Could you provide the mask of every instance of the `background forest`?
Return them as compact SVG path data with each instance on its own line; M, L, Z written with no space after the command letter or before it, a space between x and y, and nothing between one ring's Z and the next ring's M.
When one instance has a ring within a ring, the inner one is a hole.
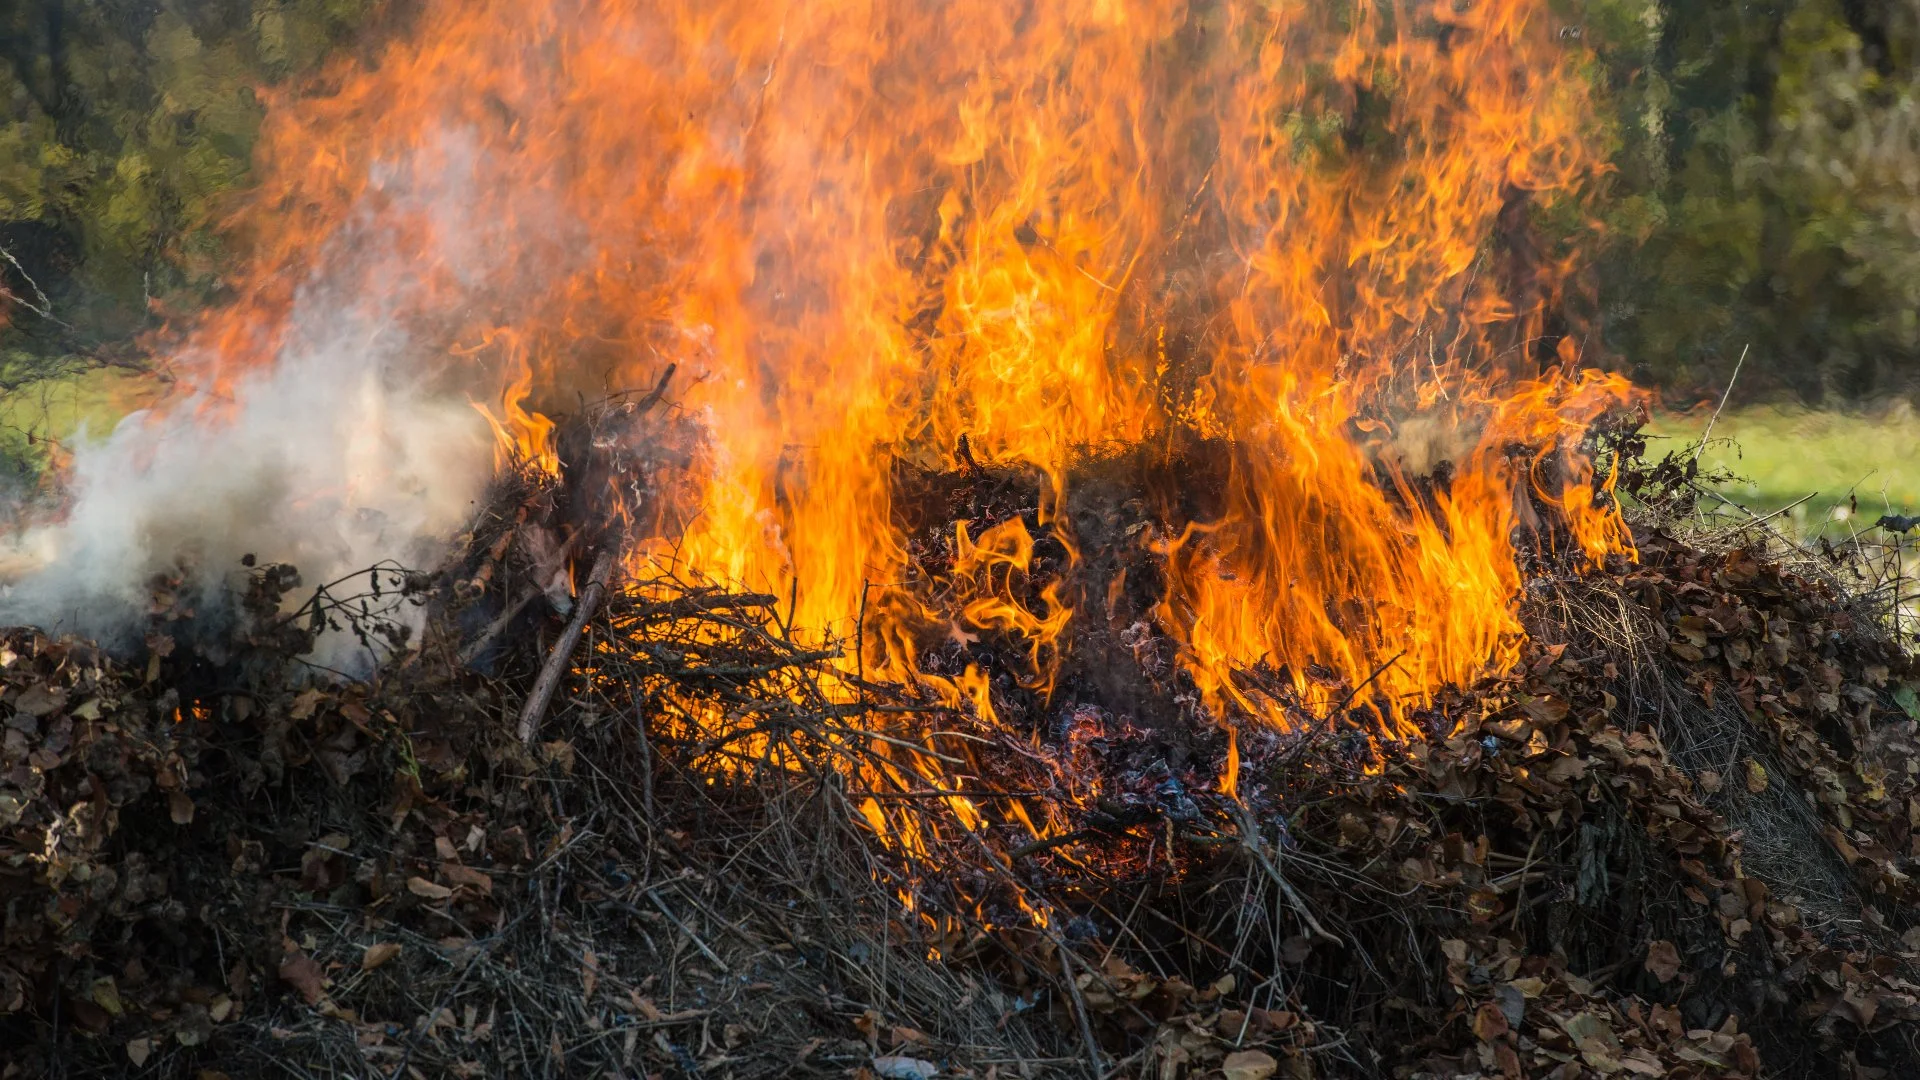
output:
M1920 393L1920 0L1566 0L1564 35L1582 37L1600 57L1593 74L1608 108L1594 120L1613 149L1616 168L1597 200L1603 240L1592 244L1593 222L1536 222L1539 230L1581 230L1598 305L1576 314L1592 358L1628 370L1681 406L1717 395L1746 349L1735 398L1750 403L1793 401L1839 410ZM138 336L217 297L223 250L217 227L223 195L245 182L264 92L313 69L331 49L371 46L405 19L405 0L0 0L0 330L0 452L30 472L41 440L91 416L110 423L151 380L109 371L75 383L74 373L143 367Z

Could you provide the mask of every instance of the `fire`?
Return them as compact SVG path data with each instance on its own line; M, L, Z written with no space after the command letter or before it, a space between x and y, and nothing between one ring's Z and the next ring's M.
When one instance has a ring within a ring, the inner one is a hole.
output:
M233 282L238 300L201 322L186 346L200 382L221 385L300 344L303 309L332 304L374 309L413 343L435 378L486 398L504 456L558 469L547 414L681 370L678 405L702 429L697 499L671 549L675 570L791 599L793 622L859 648L850 670L913 682L924 633L1008 632L1025 643L1032 687L1050 688L1072 611L1055 583L1029 580L1037 529L1077 552L1116 539L1074 536L1065 516L1078 465L1105 455L1208 444L1228 463L1207 508L1155 543L1167 570L1159 623L1185 647L1182 662L1215 711L1284 724L1280 709L1235 678L1254 666L1283 674L1308 701L1375 701L1387 726L1410 704L1517 657L1519 559L1537 503L1561 508L1576 544L1597 560L1630 544L1574 444L1594 417L1627 395L1621 382L1579 370L1575 346L1548 318L1574 263L1531 240L1530 213L1572 214L1605 165L1589 129L1587 57L1544 0L1366 0L1350 5L1214 0L807 0L427 0L410 33L370 62L343 61L303 93L273 96L260 150L261 184L233 219L252 254ZM892 487L896 468L951 469L958 457L1043 477L1031 519L959 525L956 564L939 597L915 586ZM925 684L989 717L992 687L973 669ZM631 572L665 557L634 539ZM882 832L888 815L871 801L861 811Z

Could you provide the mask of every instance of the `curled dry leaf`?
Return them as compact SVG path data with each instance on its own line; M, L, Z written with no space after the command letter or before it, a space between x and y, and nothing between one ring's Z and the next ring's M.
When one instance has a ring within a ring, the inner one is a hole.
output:
M1676 948L1672 942L1664 940L1656 940L1649 943L1645 967L1662 985L1670 982L1680 973L1681 961Z
M392 942L381 942L370 946L364 951L361 964L362 970L370 971L376 969L390 961L402 951L402 945Z
M1221 1066L1225 1080L1266 1080L1278 1071L1278 1062L1269 1054L1255 1049L1228 1054Z
M326 997L326 977L318 964L303 951L297 950L286 955L279 966L278 972L279 978L294 988L309 1005L316 1005Z
M452 896L453 890L447 887L427 880L421 877L416 876L408 878L407 885L408 890L415 895L430 900L446 900Z

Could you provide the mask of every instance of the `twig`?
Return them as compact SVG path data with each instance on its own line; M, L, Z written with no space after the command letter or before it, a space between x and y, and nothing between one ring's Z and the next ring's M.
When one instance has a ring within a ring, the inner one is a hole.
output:
M1060 938L1054 936L1054 944L1061 961L1065 982L1073 1004L1075 1015L1088 1056L1091 1076L1096 1080L1103 1080L1105 1073L1105 1065L1090 1024L1088 1009L1077 982L1071 958L1072 954Z
M612 571L614 555L610 548L599 553L593 566L588 585L581 596L572 618L552 650L519 718L518 735L524 745L531 745L587 622L596 610L605 591Z
M1704 451L1716 421L1727 402L1750 347L1750 342L1743 349L1721 399L1707 425L1693 460L1696 465Z
M732 969L699 937L697 933L670 910L654 889L650 887L644 890L657 909L677 928L685 934L700 953L717 966L723 974L730 974Z
M0 285L0 296L9 299L37 315L69 330L75 329L53 314L51 301L45 293L13 255L4 247L0 245L0 258L11 265L32 290L39 301L38 306Z
M1232 804L1240 828L1243 846L1280 889L1303 923L1316 935L1333 944L1345 947L1344 940L1326 929L1317 919L1302 897L1267 855L1259 833L1243 805L1236 803Z
M458 656L458 663L462 666L469 666L485 649L525 608L532 601L543 594L541 589L529 588L499 616L488 625Z

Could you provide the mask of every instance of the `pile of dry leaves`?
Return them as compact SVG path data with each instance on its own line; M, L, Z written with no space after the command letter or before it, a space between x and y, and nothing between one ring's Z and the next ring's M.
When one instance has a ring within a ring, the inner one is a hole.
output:
M550 602L552 537L516 556L530 494L517 490L436 578L384 569L287 613L292 571L258 566L230 616L213 624L160 582L147 648L131 659L19 629L0 648L0 1069L7 1075L668 1076L1105 1077L1887 1077L1920 1070L1920 919L1912 881L1920 812L1920 670L1877 613L1814 572L1795 573L1751 532L1700 537L1641 524L1638 561L1606 568L1541 567L1523 604L1531 637L1518 670L1448 694L1418 716L1423 741L1369 739L1364 706L1295 731L1157 728L1072 693L1073 672L1113 661L1068 654L1066 691L995 728L901 687L866 686L853 706L821 689L831 652L789 639L775 599L655 582L619 590L596 616L534 747L514 737L514 718L566 613ZM299 659L323 633L354 633L384 658L369 679L342 682ZM429 632L412 637L386 616L397 601L426 606ZM1062 826L1043 842L1015 820L1030 815Z

